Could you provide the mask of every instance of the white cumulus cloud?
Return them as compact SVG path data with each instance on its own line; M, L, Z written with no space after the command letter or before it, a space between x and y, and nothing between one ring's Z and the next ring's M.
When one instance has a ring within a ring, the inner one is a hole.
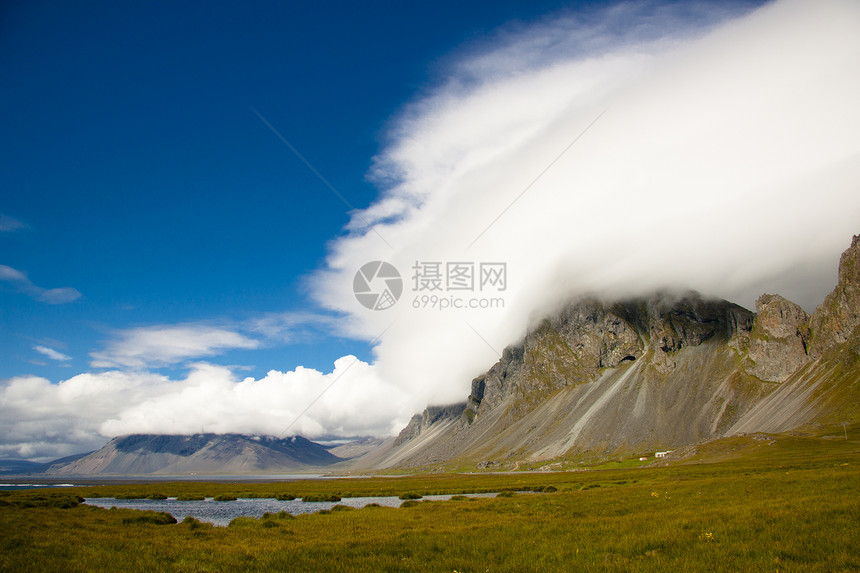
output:
M271 371L261 379L237 379L228 368L207 364L197 364L185 380L152 398L127 408L101 425L102 434L110 436L133 433L169 433L184 434L201 432L262 434L280 436L299 434L311 438L327 435L349 436L371 434L386 435L407 421L411 412L403 408L407 401L401 389L380 380L372 366L352 356L346 356L337 360L332 371L328 373L302 367L289 372Z
M18 220L3 214L0 214L0 232L12 232L27 227L27 225L22 222Z
M72 454L97 449L105 443L105 437L99 433L99 427L104 421L116 415L125 405L137 403L157 394L169 385L169 380L163 376L147 373L130 373L111 371L97 374L89 373L81 374L55 384L44 378L33 376L17 377L0 382L0 458L24 458L45 461Z
M330 373L301 367L289 372L271 371L261 379L236 377L230 369L205 363L194 364L185 379L174 379L147 372L110 371L82 374L55 384L44 378L32 376L18 377L0 382L0 458L26 458L44 461L101 447L110 437L135 433L186 434L201 432L255 434L285 436L298 434L312 438L325 436L388 435L404 424L411 415L408 398L397 386L383 382L372 366L349 355L336 361Z

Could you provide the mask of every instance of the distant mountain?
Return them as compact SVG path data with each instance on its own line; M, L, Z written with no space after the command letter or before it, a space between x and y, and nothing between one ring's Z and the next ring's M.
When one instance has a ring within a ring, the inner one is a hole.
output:
M208 433L187 436L138 434L114 438L101 449L69 463L51 466L45 473L51 475L139 475L238 474L300 472L312 470L343 461L321 445L298 436L284 439L265 436L250 436L235 434L213 434Z
M849 249L841 256L837 286L811 316L797 305L777 295L761 295L756 304L756 314L726 301L704 299L696 293L615 301L586 298L574 302L533 329L520 344L506 348L501 359L484 374L474 379L467 402L452 406L430 407L416 415L399 436L355 461L356 467L466 467L512 469L529 462L586 458L671 449L742 433L791 431L807 424L830 425L860 421L860 236L855 236Z
M46 464L22 460L0 460L0 475L25 475L39 473L46 469Z
M59 459L44 463L35 462L23 460L0 460L0 475L4 475L8 476L17 475L23 476L41 474L53 466L58 465L64 465L88 455L93 452L88 452L64 457Z
M361 456L380 447L385 442L385 438L365 437L360 437L347 440L343 442L326 446L330 453L344 459L349 459Z

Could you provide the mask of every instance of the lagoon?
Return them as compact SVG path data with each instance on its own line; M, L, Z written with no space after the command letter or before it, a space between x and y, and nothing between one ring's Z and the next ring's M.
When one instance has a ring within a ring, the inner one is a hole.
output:
M300 499L283 501L272 498L240 498L234 501L215 501L212 497L197 501L182 501L172 498L163 500L100 498L86 498L85 504L106 508L112 507L163 512L169 513L179 521L188 516L219 526L226 526L235 517L249 517L260 518L265 512L276 513L283 511L296 515L330 509L338 504L358 508L374 503L382 506L399 507L404 501L395 496L361 497L344 498L338 502L305 502ZM433 501L450 499L451 495L430 495L421 499ZM484 493L482 494L465 494L471 497L494 497L497 493Z

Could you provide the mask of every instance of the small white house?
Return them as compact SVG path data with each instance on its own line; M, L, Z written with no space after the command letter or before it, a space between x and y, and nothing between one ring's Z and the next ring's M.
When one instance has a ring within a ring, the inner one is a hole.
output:
M655 455L656 458L662 458L666 456L668 454L672 452L671 450L669 451L664 451L656 452Z
M641 457L640 456L639 461L647 461L648 458L646 457Z

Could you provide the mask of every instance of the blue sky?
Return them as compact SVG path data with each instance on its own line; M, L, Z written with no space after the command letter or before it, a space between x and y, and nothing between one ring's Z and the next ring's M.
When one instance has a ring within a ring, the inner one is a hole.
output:
M367 207L378 192L365 176L385 136L387 123L401 106L432 85L452 54L479 44L498 27L516 20L526 22L556 9L562 2L496 2L492 4L461 2L344 2L228 2L111 2L10 2L0 11L0 111L3 128L0 139L1 213L22 225L0 234L0 263L22 272L39 288L71 287L82 296L69 304L49 304L23 292L17 282L0 283L0 378L31 373L57 380L88 368L90 357L118 329L151 324L206 321L241 322L266 313L308 310L309 302L303 277L323 264L327 242L343 233L349 209L310 172L251 111L255 107L357 208ZM287 345L270 343L252 352L238 351L223 359L254 367L251 375L301 364L322 368L346 353L367 355L368 345L314 329ZM53 360L33 348L44 345L72 358L65 361Z
M689 288L753 308L760 293L780 293L811 311L834 286L838 256L860 229L860 112L860 6L853 0L746 2L327 2L323 3L5 2L0 10L0 414L0 457L46 460L99 447L110 437L130 433L234 432L319 437L394 434L428 404L449 404L466 398L472 378L490 368L502 351L566 301L589 292L610 298ZM505 266L506 280L492 307L444 308L424 305L411 269L432 263ZM384 311L364 308L353 294L354 276L362 264L387 261L403 275L403 297ZM279 137L287 140L327 182L323 182Z

